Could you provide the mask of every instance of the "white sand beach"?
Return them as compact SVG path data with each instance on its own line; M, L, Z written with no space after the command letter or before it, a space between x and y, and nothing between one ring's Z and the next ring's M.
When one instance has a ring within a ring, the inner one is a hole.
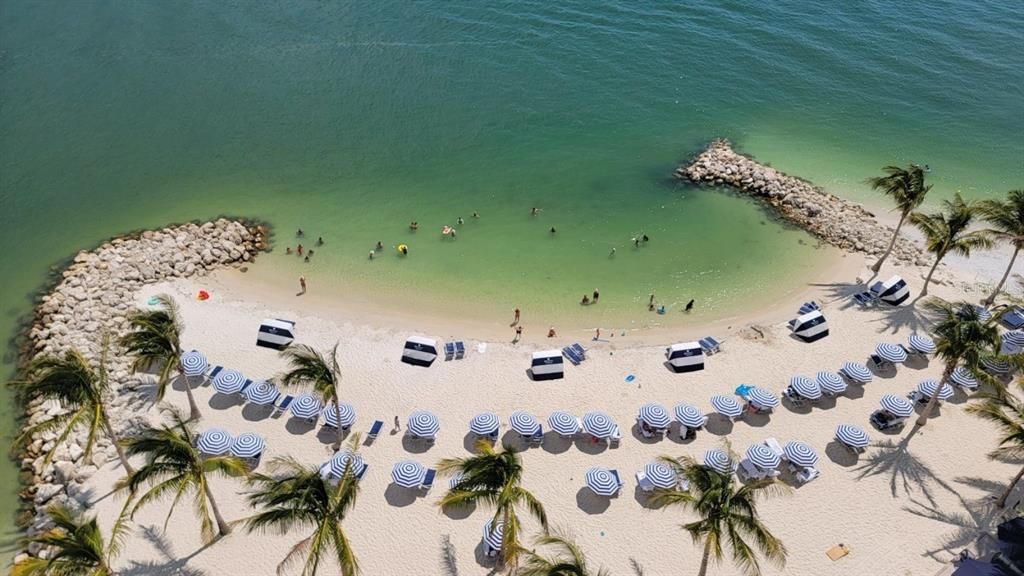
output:
M502 438L517 442L506 421L513 410L524 409L545 423L550 412L561 408L580 416L591 410L604 410L616 420L626 436L615 449L583 440L570 443L548 434L542 447L526 450L524 485L544 503L552 524L569 530L595 565L603 565L614 574L678 574L697 569L701 551L678 526L691 517L685 511L648 508L633 474L660 455L700 457L727 439L737 453L767 438L805 441L818 451L820 477L783 497L764 501L759 508L765 523L790 551L785 569L766 566L765 573L825 576L901 575L932 576L979 534L1000 522L989 501L1017 472L1018 466L985 458L997 439L991 426L964 412L966 397L960 390L922 430L880 433L867 422L883 393L905 394L942 371L940 362L909 362L891 373L809 408L791 409L785 402L769 416L749 416L731 425L714 417L693 441L643 439L633 427L639 406L655 401L669 408L686 401L711 414L710 397L749 382L781 393L793 375L838 369L847 360L864 362L879 342L906 343L909 334L928 329L911 306L859 309L848 299L856 280L847 268L834 284L813 289L831 328L831 336L810 345L791 338L786 325L805 296L783 303L757 330L738 320L727 332L722 326L612 336L597 342L577 336L543 339L547 327L524 318L528 338L515 346L499 335L508 329L388 317L371 324L369 312L355 320L341 310L317 306L287 290L246 286L246 276L236 271L148 286L136 299L141 306L152 294L171 293L182 307L185 346L202 351L212 364L241 370L249 379L267 379L281 374L285 365L276 352L255 346L256 330L262 317L296 320L298 341L326 350L336 343L343 374L343 400L353 405L358 416L352 431L365 433L375 419L386 423L378 440L359 449L368 465L356 506L344 525L365 575L489 575L493 566L482 556L481 533L491 511L482 508L448 516L435 504L448 485L441 477L426 496L391 485L391 465L407 457L431 468L442 458L469 455L468 421L478 412L495 411L502 419ZM269 574L306 531L283 535L235 532L204 549L191 508L183 502L164 531L168 501L145 508L136 517L125 551L117 562L122 574ZM267 441L261 469L275 456L288 455L317 466L331 456L332 435L292 417L269 418L264 411L216 396L208 384L195 390L203 415L199 429L221 426L231 433L256 432ZM467 358L420 368L399 362L403 341L411 333L467 341ZM532 351L565 346L576 339L588 349L588 359L580 366L567 365L563 380L536 382L526 376ZM704 371L677 375L665 368L664 346L711 334L724 341L721 353L709 357ZM110 526L124 502L119 495L102 497L122 473L112 461L89 480L101 526ZM442 422L438 440L428 450L403 439L406 417L417 408L433 411ZM250 514L241 481L217 479L212 488L227 520L239 520ZM585 488L583 475L593 465L617 469L626 483L618 498L598 498ZM833 440L839 423L857 424L869 432L873 446L857 458ZM983 295L942 284L931 288L932 295L977 301ZM920 269L886 269L880 276L902 273L915 295L921 284ZM165 398L172 404L188 406L179 381ZM839 542L849 547L849 555L833 562L825 552ZM710 573L736 575L739 571L728 559ZM193 297L201 287L215 296L204 303ZM148 402L138 406L156 421L159 412ZM389 434L396 415L404 430ZM527 523L530 540L537 529L532 520Z

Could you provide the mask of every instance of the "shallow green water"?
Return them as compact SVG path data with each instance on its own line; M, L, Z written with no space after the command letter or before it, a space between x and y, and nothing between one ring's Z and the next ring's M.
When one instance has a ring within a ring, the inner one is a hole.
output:
M32 2L17 0L0 6L0 298L0 332L8 336L49 267L77 250L129 229L228 213L268 218L284 242L297 225L327 240L308 267L279 253L269 256L288 276L304 272L320 287L379 292L382 298L471 300L504 313L515 304L542 315L627 323L641 315L649 292L672 304L695 298L704 317L759 301L799 284L822 258L805 235L768 223L759 208L739 198L684 188L668 179L674 165L713 137L726 136L765 161L857 199L871 198L861 182L887 163L929 163L937 199L959 189L973 196L994 196L1024 183L1024 70L1019 59L1024 17L1018 3L1005 1L909 6L867 1L850 8L782 1L758 7L732 1L695 9L676 2L423 2L306 3ZM440 240L438 229L476 210L483 216L460 227L455 242ZM2 468L0 515L13 508L13 471ZM595 286L602 290L602 305L584 310L575 303ZM386 244L385 257L370 263L365 255L378 239ZM407 240L412 252L403 260L389 247ZM653 240L638 250L628 240L641 232ZM405 225L415 218L422 227L412 238ZM11 422L13 408L4 402L0 419ZM528 215L531 206L545 208L537 219Z

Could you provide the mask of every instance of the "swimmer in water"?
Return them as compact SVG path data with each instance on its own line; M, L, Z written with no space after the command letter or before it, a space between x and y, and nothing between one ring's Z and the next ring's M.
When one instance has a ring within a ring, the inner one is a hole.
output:
M322 237L318 237L316 244L317 246L321 246L325 243L324 242Z
M375 252L374 250L370 250L369 253L369 259L372 260L373 260L375 256Z
M464 220L461 216L457 218L457 223L458 225L462 225L464 224Z
M535 216L539 214L541 210L540 208L534 207L532 208L531 209L531 215Z
M614 247L612 247L609 256L614 256L616 253L616 248Z
M553 225L550 229L550 233L553 234L557 233L556 232L556 229Z
M480 217L479 213L475 211L474 210L472 217L475 219L479 219Z
M377 241L375 248L375 250L379 251L383 249L383 246L381 241Z
M418 222L416 221L412 221L409 226L410 230L415 231L418 229Z
M582 305L588 305L590 304L590 300L588 296L586 294L582 297L581 304Z

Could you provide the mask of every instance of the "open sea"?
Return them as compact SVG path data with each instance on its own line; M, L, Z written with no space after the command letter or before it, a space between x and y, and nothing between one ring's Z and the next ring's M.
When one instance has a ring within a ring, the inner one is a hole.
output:
M832 254L802 232L779 225L757 204L729 194L691 188L671 180L672 169L714 137L730 137L743 152L858 201L879 203L862 181L887 164L929 163L934 202L959 190L967 197L996 197L1024 184L1024 6L1016 0L816 3L787 0L768 2L571 1L413 2L76 1L4 0L0 13L0 335L11 337L51 267L113 235L135 229L226 214L263 218L275 227L275 248L256 269L293 280L304 273L316 289L370 295L388 308L434 306L451 311L506 318L514 305L553 323L631 327L646 323L648 294L671 306L664 322L685 322L677 309L691 298L697 300L696 318L705 320L762 304L799 288ZM13 465L0 468L0 539L11 552L17 487ZM283 252L301 226L307 247L320 235L325 241L308 264ZM0 393L0 433L9 438L17 413L7 393ZM601 305L581 308L577 301L596 287L601 290ZM456 226L457 239L441 239L443 225ZM372 263L367 254L379 240L385 247ZM1 372L10 377L13 353L7 352ZM651 240L637 248L630 239L647 234ZM394 246L408 244L409 256L399 257Z

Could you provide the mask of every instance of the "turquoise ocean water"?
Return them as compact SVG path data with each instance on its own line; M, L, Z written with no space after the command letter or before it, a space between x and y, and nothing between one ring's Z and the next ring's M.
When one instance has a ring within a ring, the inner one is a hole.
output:
M637 323L649 293L672 305L696 297L700 319L758 303L799 286L828 255L803 233L781 227L746 199L683 187L670 179L674 166L713 137L728 136L745 152L857 200L874 199L862 182L888 163L930 163L936 200L959 190L974 197L993 197L1024 184L1024 37L1024 9L1014 1L898 3L719 2L698 7L676 2L189 2L57 2L8 0L0 6L0 333L9 337L50 267L77 250L131 229L228 213L264 218L276 225L278 250L263 260L289 278L304 272L318 288L378 295L384 305L414 306L441 301L481 314L506 315L512 306L574 325ZM298 226L327 240L308 266L280 252ZM0 514L9 519L15 505L13 468L0 468ZM596 286L602 290L601 307L580 308L575 302ZM0 407L3 430L10 430L14 409L6 398ZM437 231L445 224L457 225L458 239L442 241ZM365 257L378 239L386 245L382 257L371 263ZM645 232L652 241L637 250L629 239ZM410 257L399 259L392 246L409 243Z

